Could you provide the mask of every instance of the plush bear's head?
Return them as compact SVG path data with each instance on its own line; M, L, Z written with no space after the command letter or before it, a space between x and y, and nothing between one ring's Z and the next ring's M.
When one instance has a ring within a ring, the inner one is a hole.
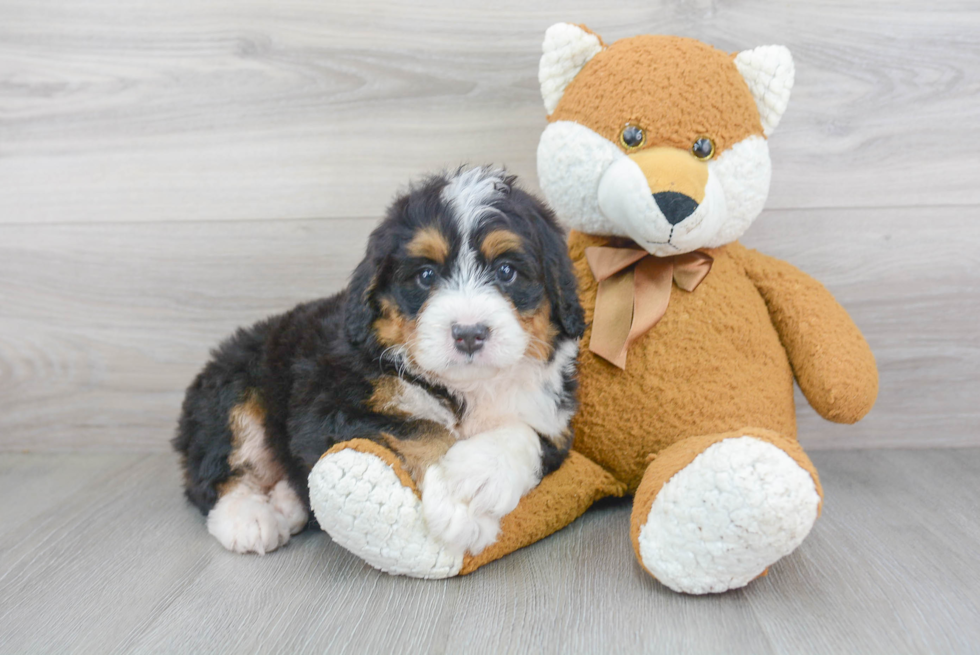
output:
M620 40L608 46L587 28L561 23L547 29L538 76L549 122L538 147L538 173L542 190L562 221L571 228L594 234L628 237L657 257L724 245L740 237L761 211L768 193L771 165L766 138L775 129L786 107L794 78L794 66L789 51L783 46L764 46L731 56L694 39L648 35Z

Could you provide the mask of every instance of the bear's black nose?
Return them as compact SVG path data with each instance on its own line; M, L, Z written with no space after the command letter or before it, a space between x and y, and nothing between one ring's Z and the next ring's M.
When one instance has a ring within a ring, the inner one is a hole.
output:
M693 213L698 208L698 203L688 196L681 193L670 191L654 193L653 197L668 222L672 225L676 225L681 222Z
M489 328L484 324L467 325L453 324L451 330L452 336L454 340L456 349L464 353L471 355L481 349L489 336Z

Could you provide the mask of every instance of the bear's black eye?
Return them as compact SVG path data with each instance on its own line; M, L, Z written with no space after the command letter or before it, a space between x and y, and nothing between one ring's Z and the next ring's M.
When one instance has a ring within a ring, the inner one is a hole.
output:
M645 141L645 133L639 126L633 125L626 125L621 133L620 138L622 145L628 149L634 149L643 145Z
M510 284L516 279L517 273L516 269L511 265L507 263L502 263L496 269L496 276L498 281L502 284Z
M697 158L701 160L710 160L714 154L714 145L712 140L707 137L701 137L695 141L692 147L692 154Z
M416 275L417 282L422 289L430 289L436 280L436 273L434 269L430 267L424 267Z

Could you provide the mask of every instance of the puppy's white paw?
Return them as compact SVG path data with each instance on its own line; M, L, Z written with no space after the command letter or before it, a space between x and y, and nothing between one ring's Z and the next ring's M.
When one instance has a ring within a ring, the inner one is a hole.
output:
M290 523L275 509L267 496L244 486L240 486L221 497L216 505L212 508L207 517L207 529L226 549L241 553L254 552L260 554L270 552L285 544L290 538Z
M481 513L454 493L446 472L440 464L429 467L425 476L422 503L425 519L431 533L455 553L463 554L468 551L472 554L478 554L495 541L499 532L500 517Z
M269 498L273 508L279 516L289 534L294 535L303 530L308 522L308 513L302 501L284 478L274 486L270 493Z
M446 544L460 552L469 551L474 556L496 541L501 518L515 509L523 495L539 482L540 446L536 433L525 425L483 433L455 444L439 462L428 469L422 487L423 510L431 531Z

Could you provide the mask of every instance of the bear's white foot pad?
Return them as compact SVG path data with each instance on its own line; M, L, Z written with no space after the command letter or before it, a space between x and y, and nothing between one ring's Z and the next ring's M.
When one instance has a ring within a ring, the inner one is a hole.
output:
M391 574L433 579L456 576L462 567L463 555L451 551L431 535L424 518L421 501L410 488L404 486L391 467L376 456L347 449L324 456L313 468L309 477L310 504L320 525L334 541L376 568Z
M673 590L693 594L716 593L744 586L763 573L767 567L791 552L803 541L816 520L820 499L811 475L782 450L764 441L744 435L714 444L668 481L658 493L639 536L639 549L644 566L661 582Z

